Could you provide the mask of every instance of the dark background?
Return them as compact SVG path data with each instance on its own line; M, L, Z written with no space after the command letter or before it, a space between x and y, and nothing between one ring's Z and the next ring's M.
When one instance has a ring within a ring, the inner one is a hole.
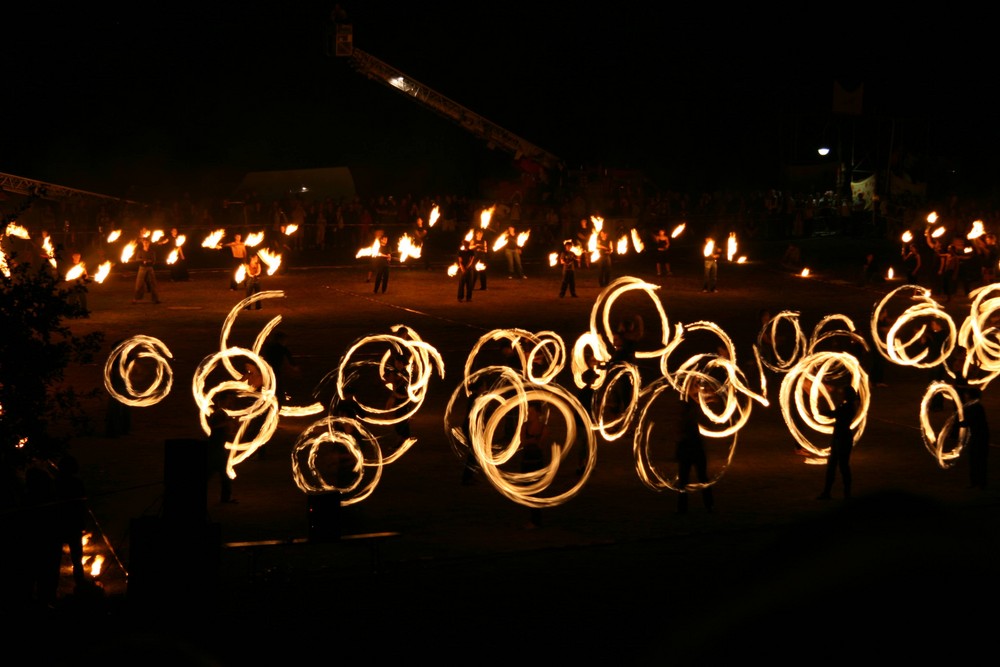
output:
M642 170L657 187L684 190L780 187L785 166L815 162L819 143L834 143L862 175L889 167L939 191L988 192L998 172L993 155L1000 144L991 116L997 90L985 17L865 10L839 5L800 11L757 5L747 8L653 6L629 2L600 5L513 2L466 4L375 2L342 3L354 30L354 45L484 117L563 159L570 169L595 165ZM5 9L0 49L5 65L0 172L116 195L189 191L228 192L246 171L338 166L377 169L385 191L412 188L473 192L484 178L507 177L514 171L511 155L488 149L478 138L326 53L333 3L153 3L122 7L25 5ZM831 115L834 81L851 90L863 84L863 115Z

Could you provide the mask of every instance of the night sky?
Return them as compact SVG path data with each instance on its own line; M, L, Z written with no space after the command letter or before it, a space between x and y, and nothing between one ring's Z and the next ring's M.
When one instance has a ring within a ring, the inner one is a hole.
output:
M662 187L690 190L723 187L765 187L777 183L780 163L816 161L815 145L836 142L864 168L887 166L893 151L917 180L952 172L972 186L987 188L998 174L992 156L1000 144L992 108L999 95L990 43L974 34L985 21L965 16L960 31L947 27L948 17L892 18L859 13L796 17L755 6L736 15L715 6L686 9L625 2L597 7L565 2L450 5L449 3L343 2L353 27L355 45L471 110L563 159L570 168L596 164L642 170ZM393 174L420 173L427 188L462 188L511 169L512 159L397 92L352 70L346 59L326 54L326 36L334 3L153 3L125 7L28 5L5 9L2 34L5 65L4 133L0 139L0 172L116 195L165 188L223 190L247 171L342 166L379 168L392 188ZM848 88L864 84L863 116L831 117L834 81Z

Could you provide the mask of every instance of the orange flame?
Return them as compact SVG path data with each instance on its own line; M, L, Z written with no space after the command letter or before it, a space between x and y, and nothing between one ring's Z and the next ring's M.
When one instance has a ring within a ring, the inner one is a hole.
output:
M98 283L103 283L104 281L110 273L112 267L112 263L110 261L106 261L100 265L93 279Z

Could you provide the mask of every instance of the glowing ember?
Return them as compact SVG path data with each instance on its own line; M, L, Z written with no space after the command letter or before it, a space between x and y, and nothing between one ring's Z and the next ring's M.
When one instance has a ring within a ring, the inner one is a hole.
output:
M81 277L85 271L85 267L82 262L71 267L66 273L65 277L66 281L71 281Z
M110 261L106 261L100 265L93 279L98 283L103 283L104 281L110 273L112 267L112 263Z
M644 244L642 241L638 231L634 227L631 231L631 236L634 248L637 253L643 252L644 248Z
M201 246L203 247L216 249L221 248L221 241L225 234L225 229L217 229L208 235L202 242Z
M260 249L257 254L260 259L267 267L267 273L269 276L273 275L278 269L281 263L282 258L280 254L274 254L265 249Z
M480 217L480 227L484 229L488 228L490 224L492 216L495 210L495 206L491 206L489 209L485 209L481 212Z
M682 234L686 227L686 223L679 223L674 229L671 234L671 238L676 238Z
M264 239L264 232L262 231L248 234L244 242L247 247L255 247L259 245Z
M122 230L118 229L119 230L113 230L108 234L107 239L107 243L111 243L117 240L122 235Z
M136 242L130 242L122 249L121 258L122 263L128 263L134 255L136 248Z
M439 207L435 205L430 212L428 220L428 226L432 228L440 217L440 212Z
M802 272L799 275L802 277L807 277L811 274L808 268L803 268Z

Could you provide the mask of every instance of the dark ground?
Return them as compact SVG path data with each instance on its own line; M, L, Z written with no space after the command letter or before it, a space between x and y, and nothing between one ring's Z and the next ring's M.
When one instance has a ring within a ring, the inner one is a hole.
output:
M942 470L923 446L916 415L931 372L889 366L885 386L874 388L868 427L854 454L855 499L818 502L824 469L802 464L777 406L777 383L769 387L770 407L755 405L729 467L715 486L716 511L708 514L694 496L688 515L675 515L676 494L647 489L636 474L631 436L600 444L595 471L578 496L545 512L541 529L525 530L528 510L502 497L484 478L469 487L460 483L462 465L443 435L444 406L460 380L466 356L482 334L501 327L555 331L570 345L586 330L598 289L594 271L578 272L579 299L557 299L559 275L538 258L527 265L528 280L508 281L501 266L493 266L488 289L466 305L455 302L456 283L444 274L448 258L432 258L433 270L394 268L386 296L372 296L363 264L329 267L304 256L286 273L265 279L264 288L283 290L286 297L239 317L229 343L248 347L266 321L279 314L300 367L291 394L304 400L356 338L406 323L443 354L445 377L433 376L427 402L412 422L418 445L385 471L372 497L341 512L343 533L396 532L385 541L308 541L307 498L292 482L289 452L310 418L284 418L264 457L241 464L233 488L239 504L218 504L217 480L209 480L206 523L175 528L163 515L166 440L202 438L189 386L194 368L219 345L221 322L238 299L221 270L195 270L188 283L172 283L160 272L162 305L129 304L133 275L121 274L90 290L91 319L73 321L76 332L104 330L107 344L139 333L157 337L172 351L173 389L159 405L134 409L131 436L102 438L104 399L91 405L99 434L73 440L72 451L82 463L96 529L110 560L100 578L105 595L86 597L65 590L58 609L31 622L48 641L38 646L41 664L254 664L277 661L407 658L450 664L512 660L527 664L582 659L632 664L832 663L863 656L882 660L977 657L990 644L996 595L997 491L969 489L965 461ZM697 249L675 252L674 277L663 281L660 294L671 324L715 320L746 351L756 336L757 309L798 310L806 333L826 314L844 313L862 328L889 285L857 285L866 240L827 238L803 240L803 255L814 276L804 280L779 269L775 260L784 246L747 248L748 265L721 264L718 294L703 294ZM622 261L615 272L657 281L648 258ZM101 366L74 369L71 380L81 388L101 385ZM263 539L285 544L252 549L215 546ZM621 300L621 316L645 310L641 301ZM948 307L957 322L969 308L961 296ZM986 390L985 401L996 425L996 391Z

